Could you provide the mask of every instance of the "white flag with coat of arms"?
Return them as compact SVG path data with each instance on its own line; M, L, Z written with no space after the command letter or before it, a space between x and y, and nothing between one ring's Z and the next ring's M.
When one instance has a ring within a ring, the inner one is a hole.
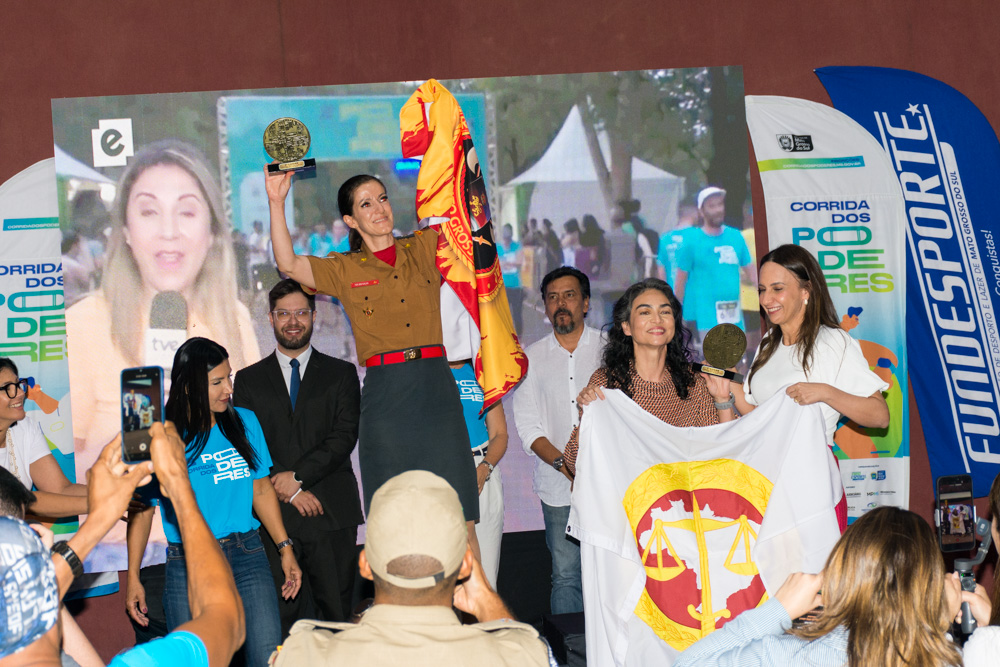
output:
M819 572L840 534L834 509L843 492L837 465L826 443L824 422L818 406L798 406L782 391L743 418L730 423L701 428L677 428L664 423L617 390L605 390L606 400L593 402L584 411L568 532L581 541L588 664L630 666L670 664L684 648L733 619L738 613L762 605L792 571Z

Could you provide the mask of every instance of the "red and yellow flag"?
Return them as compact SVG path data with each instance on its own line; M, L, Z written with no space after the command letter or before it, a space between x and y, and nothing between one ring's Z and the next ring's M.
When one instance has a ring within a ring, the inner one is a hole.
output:
M502 278L482 171L465 118L454 96L433 78L418 88L400 111L402 153L407 159L423 156L417 182L416 207L418 218L443 217L437 252L437 266L479 329L480 345L474 364L477 379L484 392L484 410L500 399L522 379L527 371L528 362L516 335Z

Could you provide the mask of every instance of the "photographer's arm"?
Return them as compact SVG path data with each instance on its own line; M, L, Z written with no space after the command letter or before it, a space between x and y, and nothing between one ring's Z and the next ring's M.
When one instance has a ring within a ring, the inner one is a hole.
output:
M82 562L125 512L136 488L151 479L152 465L149 461L131 465L121 462L120 433L103 450L94 465L87 473L88 503L90 511L87 519L66 543ZM59 589L60 598L65 594L74 578L70 566L61 555L55 554L53 558Z
M170 498L178 521L178 525L187 563L197 563L197 567L189 567L187 573L189 605L192 619L175 630L189 632L199 637L207 649L210 663L213 667L227 665L235 652L245 639L245 620L243 610L230 567L199 509L188 476L184 447L173 425L168 422L164 425L157 423L151 428L153 461L163 494Z

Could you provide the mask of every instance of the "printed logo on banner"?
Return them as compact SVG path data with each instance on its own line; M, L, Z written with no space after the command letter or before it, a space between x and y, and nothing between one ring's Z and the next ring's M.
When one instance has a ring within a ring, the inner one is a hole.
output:
M851 477L852 481L863 481L865 478L864 473L855 471L851 473Z
M126 166L128 157L134 156L132 120L128 119L110 119L100 120L98 128L92 130L93 163L95 167L103 167Z
M871 480L882 481L886 479L886 471L881 470L871 472Z
M934 476L971 472L975 496L985 496L1000 467L1000 323L1000 258L996 217L1000 150L996 133L980 110L962 93L939 81L914 72L880 68L818 68L817 73L836 107L853 117L872 134L889 157L904 196L907 214L906 243L909 250L908 280L911 286L907 315L909 350L919 350L925 361L916 367L912 384L927 441L931 470Z
M780 148L787 152L808 152L814 149L811 135L778 134L776 135Z
M975 462L1000 463L1000 454L990 451L988 436L997 436L1000 405L997 400L998 378L980 370L997 364L1000 342L990 282L997 283L1000 265L992 231L985 225L977 226L971 219L960 164L953 145L939 138L930 104L909 104L903 113L895 115L882 111L874 117L882 144L893 160L903 187L911 222L908 235L913 259L919 268L915 273L926 310L929 327L940 352L942 364L953 381L945 383L944 388L954 409L951 414L956 435L966 446L959 450ZM932 273L947 287L939 290L931 277ZM986 243L978 247L975 234L977 230ZM954 320L944 316L945 311L955 313ZM909 186L919 182L917 191Z

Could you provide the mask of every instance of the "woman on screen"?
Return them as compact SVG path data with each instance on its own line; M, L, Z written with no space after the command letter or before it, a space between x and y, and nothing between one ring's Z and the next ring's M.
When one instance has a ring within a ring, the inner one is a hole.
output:
M223 212L221 192L205 159L193 146L173 139L152 143L132 157L119 182L111 218L111 230L100 289L67 310L68 356L72 389L74 438L78 470L87 470L105 443L120 429L119 371L149 363L152 341L146 341L155 296L169 292L173 302L186 304L186 314L178 307L165 326L218 340L230 350L234 370L259 360L259 350L248 311L238 298L230 225Z

